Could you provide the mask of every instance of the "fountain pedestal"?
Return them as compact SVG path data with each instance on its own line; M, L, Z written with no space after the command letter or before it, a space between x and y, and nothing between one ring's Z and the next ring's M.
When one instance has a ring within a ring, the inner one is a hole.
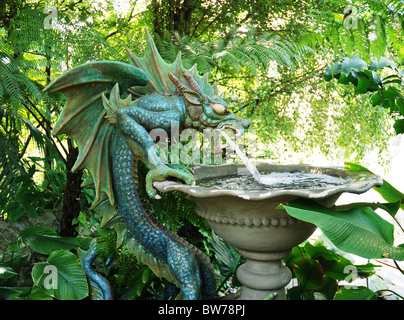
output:
M379 186L383 183L380 178L368 172L349 172L339 167L318 167L306 165L278 165L262 163L256 167L261 172L293 172L297 171L316 174L325 174L343 178L346 183L315 188L270 190L266 189L254 190L233 190L221 188L198 186L198 181L242 174L244 166L233 164L214 166L198 166L194 167L196 186L187 185L171 181L167 181L155 183L155 187L161 192L182 191L191 196L194 201L197 214L206 219L213 230L218 235L226 242L237 248L240 254L246 257L246 263L239 267L237 271L237 277L243 285L240 299L247 300L260 300L273 291L276 295L275 299L285 300L285 286L291 281L291 271L283 264L282 259L288 256L293 248L309 238L316 229L315 225L294 218L278 205L287 203L299 198L308 198L316 201L326 207L331 207L343 192L362 193L374 186Z
M279 204L289 202L297 197L283 196L256 201L246 198L221 196L217 198L194 198L196 211L201 217L205 218L214 231L226 242L237 248L240 254L246 258L246 263L239 267L237 271L237 278L243 285L240 300L260 300L273 291L277 294L274 299L285 300L285 286L291 281L291 271L283 264L282 259L289 255L293 247L306 240L315 230L316 226L296 219L288 215L284 209L277 209Z
M292 276L291 272L284 264L281 260L290 254L291 250L274 253L258 253L239 250L240 254L247 258L247 262L238 268L237 273L238 280L244 285L239 300L262 300L270 293L276 293L275 300L286 300L285 287L290 281Z

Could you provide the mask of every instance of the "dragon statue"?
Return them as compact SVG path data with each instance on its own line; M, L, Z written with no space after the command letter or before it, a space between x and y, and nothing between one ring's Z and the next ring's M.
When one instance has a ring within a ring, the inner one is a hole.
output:
M171 122L179 122L180 129L193 128L201 131L205 128L230 128L241 133L250 126L250 122L231 113L225 101L218 96L215 87L208 84L208 73L200 77L195 66L188 70L183 67L180 53L173 63L166 63L159 53L149 33L146 29L146 49L143 57L137 57L127 48L130 64L111 61L90 62L73 68L49 84L45 89L50 92L61 92L67 97L66 103L53 129L52 135L66 134L74 139L79 149L79 154L72 171L88 168L96 193L92 208L102 215L101 227L113 228L117 232L118 245L126 244L141 263L146 264L159 277L167 280L166 290L173 292L179 289L184 300L213 299L216 287L215 277L209 260L202 252L167 228L152 215L140 193L137 162L141 161L148 169L145 179L147 195L151 197L158 196L152 182L165 180L169 177L191 184L194 180L191 171L162 163L150 135L150 131L157 128L170 132ZM92 298L105 300L114 298L110 283L95 270L93 263L97 256L97 242L93 241L89 250L80 252L80 260L92 287Z

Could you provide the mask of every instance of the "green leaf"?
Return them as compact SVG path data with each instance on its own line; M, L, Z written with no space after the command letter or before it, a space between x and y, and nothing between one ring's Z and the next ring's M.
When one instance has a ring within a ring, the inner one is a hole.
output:
M392 75L387 76L382 80L383 86L386 86L388 84L401 84L402 82L402 78L394 74Z
M376 20L376 38L371 43L372 51L376 57L380 60L382 56L384 56L386 52L387 44L387 36L385 26L385 19L384 19L380 16L378 16Z
M400 119L396 120L393 126L397 135L398 134L404 133L404 119Z
M370 170L365 167L358 164L349 162L345 162L344 165L344 166L346 170L355 171L360 171L371 172Z
M138 283L136 287L136 295L139 297L141 294L144 287L144 283Z
M308 200L299 200L290 203L284 206L288 214L300 220L312 223L318 226L332 243L341 250L347 252L355 254L369 259L376 258L390 258L398 260L404 260L404 248L393 246L394 237L393 236L394 229L393 225L383 219L370 208L353 208L342 212L326 208Z
M398 202L402 204L400 204L400 208L404 210L404 194L402 193L385 180L383 180L383 185L380 187L374 187L373 190L374 190L380 194L384 199L390 203L396 203ZM348 162L345 163L345 167L347 170L356 171L364 171L371 172L371 171L364 167L360 165Z
M404 115L404 98L400 98L402 99L397 99L396 102L399 108L399 113L402 115Z
M387 109L390 109L390 112L396 112L400 113L403 111L404 101L404 97L400 89L395 88L395 87L390 86L387 88L383 88L383 90L377 93L371 98L371 102L373 106L378 105L380 105Z
M354 208L358 208L369 207L375 210L379 208L384 210L389 213L392 217L394 217L400 208L401 201L396 201L398 202L380 203L353 203L345 205L342 205L335 208L338 211L345 211Z
M41 288L37 286L34 286L31 292L27 297L27 300L53 300L53 298L49 295Z
M376 58L371 60L371 64L369 67L369 69L375 70L379 70L384 68L387 67L394 69L396 68L396 63L384 57L379 57L381 58L377 59Z
M218 288L222 287L227 279L235 274L238 267L243 258L239 253L236 248L230 245L225 243L222 239L213 232L212 235L212 239L209 241L214 249L216 258L220 272L220 278L224 278L217 280L222 281ZM236 282L237 278L233 276L233 282Z
M401 99L402 97L401 91L399 89L392 87L388 87L387 89L383 90L383 95L385 99L390 99L392 100L397 99Z
M339 261L340 260L339 256L336 252L329 249L324 246L316 245L311 245L309 242L305 244L304 248L310 256L312 259L316 259L319 257L321 257L327 260L335 261Z
M17 220L25 214L24 208L19 204L15 202L10 202L6 207L4 211L8 213L8 219L11 221L9 222L13 222Z
M394 188L391 184L384 180L383 181L383 186L379 187L372 188L376 191L387 201L392 202L399 202L401 203L400 208L404 210L404 206L403 202L404 198L404 194L402 193L398 190Z
M359 72L362 70L367 69L367 63L363 60L357 57L353 56L350 59L346 57L342 60L341 65L341 72L347 75L353 71L355 72Z
M337 292L334 297L334 300L377 300L377 295L373 291L368 288L363 286L358 286L360 287L352 287L349 289L345 287L341 287L341 289L337 291Z
M324 284L323 288L318 292L321 292L327 299L328 300L332 300L336 293L338 289L338 285L337 281L333 278L328 276L324 276L323 280Z
M371 98L371 105L374 106L381 105L383 101L383 97L380 92L376 92Z
M50 228L41 226L36 226L25 229L19 233L18 240L26 245L30 246L34 250L39 253L44 254L49 254L56 250L65 250L76 249L81 246L81 242L77 238L69 237L63 237L58 235L56 231Z
M47 294L60 300L78 300L83 299L88 296L89 292L86 276L77 257L69 251L63 250L59 250L52 253L46 262L35 265L32 271L32 276L35 284L43 289Z
M375 267L382 267L379 265L375 265L371 263L367 263L369 264L361 265L355 265L355 266L357 269L357 276L360 278L365 279L363 278L368 278L376 273Z
M365 70L364 72L360 72L360 74L357 85L355 89L355 93L358 94L362 94L368 92L372 92L378 90L381 82L380 78L376 72L372 71Z
M13 277L18 274L10 267L6 266L4 266L0 265L0 279L9 279Z
M287 257L283 259L284 263L286 264L288 268L293 269L293 265L302 259L311 258L311 257L302 246L296 246L292 248L292 250L291 254Z
M31 288L29 287L0 287L0 300L19 300L23 299L21 297L27 294Z
M24 267L28 261L30 255L26 254L22 254L21 252L17 252L7 251L9 252L4 252L0 257L0 266L6 266L10 267L14 270L17 271Z
M302 287L309 290L319 289L323 287L323 270L321 265L316 260L312 259L303 259L298 262L294 265L293 270Z
M298 285L291 288L289 288L287 292L288 300L313 300L314 291L312 290L305 290L304 286Z
M80 248L86 251L89 249L91 242L94 239L87 237L76 237L75 239L78 241L79 245Z
M24 204L24 210L27 215L31 217L36 218L38 217L38 213L36 208L34 206L30 204L26 204L25 206Z
M149 279L150 274L150 270L151 269L147 268L143 271L142 276L142 281L144 285Z
M343 260L344 261L329 261L325 260L321 262L321 263L324 270L324 274L327 276L337 280L345 280L347 277L346 267L349 266L353 265L352 262Z
M333 77L339 79L339 83L346 84L350 82L356 84L358 77L358 73L362 71L367 69L367 63L363 60L357 57L353 56L351 58L345 57L341 62L337 62L332 65L328 65L326 72L322 75L326 81L330 81ZM339 78L342 77L342 79Z
M352 71L346 75L345 73L341 73L338 80L338 83L343 84L347 84L351 83L357 86L359 77L359 73L354 71Z

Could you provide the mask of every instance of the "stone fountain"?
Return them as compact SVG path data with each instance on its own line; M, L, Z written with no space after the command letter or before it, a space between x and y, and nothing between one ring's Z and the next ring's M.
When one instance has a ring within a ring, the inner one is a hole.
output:
M243 189L209 186L206 181L250 174L244 165L228 164L214 166L208 165L199 165L194 167L196 185L188 185L178 182L168 181L158 182L154 184L159 191L164 192L181 191L191 196L194 201L197 214L206 219L211 227L223 240L237 248L240 254L246 258L246 263L240 266L237 272L238 279L243 285L240 300L261 300L270 293L276 293L275 299L282 300L286 299L285 286L291 281L291 272L284 264L282 260L290 254L292 248L298 245L310 237L315 230L317 226L296 219L287 214L286 210L277 208L281 204L285 204L299 198L306 198L311 199L327 207L332 207L342 193L347 192L358 194L364 193L374 186L379 186L383 183L380 178L368 172L350 172L340 167L319 167L307 165L281 165L262 163L256 166L260 173L299 172L316 175L325 175L340 179L340 183L308 187L253 188Z
M191 176L180 169L166 166L153 146L152 131L157 130L171 133L171 137L165 136L158 141L176 141L174 127L204 132L207 128L221 131L225 138L224 130L231 129L237 136L249 128L251 122L230 112L227 103L219 96L215 87L209 85L208 74L198 75L196 64L189 70L182 65L180 52L174 62L166 63L160 55L150 34L146 31L146 45L144 57L137 57L128 49L130 63L99 61L88 63L75 67L50 83L44 90L50 92L60 92L66 96L66 103L53 129L52 135L67 134L77 145L79 153L71 171L87 169L89 173L89 184L94 185L95 195L92 207L102 217L102 227L115 228L119 239L129 244L137 242L131 253L148 266L157 276L166 278L169 282L178 284L185 299L196 299L200 297L201 281L205 284L203 296L210 298L215 292L212 272L198 272L197 266L211 270L201 253L198 258L191 253L191 249L153 217L141 201L136 163L143 162L149 170L146 176L146 191L149 196L156 196L151 182L171 178L192 182ZM278 299L285 299L285 286L290 281L291 273L281 262L290 252L292 247L298 245L313 233L315 226L292 218L285 211L277 209L278 205L302 197L313 199L327 206L331 206L342 192L364 192L380 182L376 177L367 173L349 173L341 169L329 168L325 169L307 166L279 166L262 164L257 168L263 172L300 172L334 175L347 183L310 188L286 188L234 189L199 184L207 179L248 175L242 166L232 164L216 166L198 166L194 167L197 186L170 181L156 182L155 187L162 192L181 191L190 195L195 201L197 213L206 219L217 234L230 244L234 245L248 260L238 271L238 278L243 284L241 299L261 299L270 292L276 292ZM112 299L112 287L95 269L93 263L99 253L96 239L88 250L81 255L81 262L93 288L95 299ZM242 159L242 155L230 139L226 138Z

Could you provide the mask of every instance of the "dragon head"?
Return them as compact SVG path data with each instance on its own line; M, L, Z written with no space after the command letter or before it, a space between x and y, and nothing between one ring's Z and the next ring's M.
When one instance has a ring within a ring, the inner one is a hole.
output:
M181 92L187 102L187 113L185 122L185 126L194 128L200 131L208 127L220 129L230 129L238 136L242 135L251 124L250 120L242 118L230 112L227 104L223 99L216 95L208 96L190 74L183 70L182 69L182 74L189 86L185 85L176 77L171 72L168 75L170 79Z

